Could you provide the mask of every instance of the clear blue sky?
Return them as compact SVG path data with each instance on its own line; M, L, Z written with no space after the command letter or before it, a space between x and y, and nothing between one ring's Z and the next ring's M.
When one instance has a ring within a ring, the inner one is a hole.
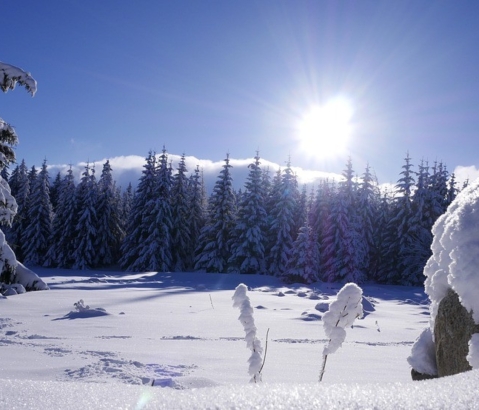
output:
M0 116L15 126L20 139L16 157L26 159L27 165L40 164L45 157L50 164L70 163L133 154L146 156L149 149L161 150L164 143L170 153L192 155L202 159L221 160L228 151L233 158L252 158L257 148L264 158L282 165L291 154L292 165L314 170L341 172L349 154L356 172L361 173L368 160L381 182L394 182L398 179L405 154L408 149L415 165L421 158L444 161L452 172L457 166L479 166L479 1L313 1L225 0L221 1L27 0L22 2L6 0L2 3L2 50L0 60L30 71L38 82L38 94L33 98L20 88L1 96ZM299 149L295 134L298 121L314 104L322 104L338 96L346 96L353 105L353 131L344 156L326 156Z

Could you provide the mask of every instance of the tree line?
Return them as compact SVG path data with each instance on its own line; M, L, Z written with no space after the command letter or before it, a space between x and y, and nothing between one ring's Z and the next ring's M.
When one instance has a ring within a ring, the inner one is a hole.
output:
M27 167L24 161L16 166L9 176L6 168L1 172L18 204L17 215L5 234L18 259L28 265L78 269L90 269L117 265L126 271L183 271L232 272L275 275L288 281L373 282L406 285L417 285L423 282L422 270L431 253L432 225L454 199L458 190L454 175L449 174L444 164L436 162L431 166L422 160L415 172L408 154L394 190L382 193L368 164L360 178L354 173L351 159L347 161L341 180L323 180L313 189L300 187L289 162L272 175L268 168L262 168L258 152L252 162L244 187L238 191L233 188L232 169L228 154L211 193L207 195L199 166L189 175L183 154L175 170L164 148L160 155L149 151L136 190L130 185L123 190L113 181L111 165L106 161L98 179L94 167L86 165L79 182L75 181L71 167L64 176L59 173L51 180L45 160L40 170Z

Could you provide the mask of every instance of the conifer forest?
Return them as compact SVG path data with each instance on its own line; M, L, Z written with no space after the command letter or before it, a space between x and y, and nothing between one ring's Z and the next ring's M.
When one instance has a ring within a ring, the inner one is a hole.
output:
M49 175L46 160L40 169L30 168L22 161L2 174L18 204L18 213L11 226L5 228L5 235L17 258L27 265L79 269L91 269L115 266L127 271L196 271L274 275L290 282L372 282L388 284L413 285L423 284L423 268L431 253L432 227L436 219L443 214L458 192L454 176L449 174L444 163L421 161L416 169L407 154L394 189L389 192L381 192L377 181L369 166L358 176L350 159L345 165L341 181L324 180L313 188L300 187L290 163L273 174L262 168L259 154L252 160L244 187L237 191L233 188L232 167L227 156L212 191L207 195L200 169L186 170L184 156L174 169L164 148L160 155L151 152L147 155L137 187L118 187L113 179L109 161L104 162L100 175L91 165L86 165L79 181L75 181L71 168L65 175Z

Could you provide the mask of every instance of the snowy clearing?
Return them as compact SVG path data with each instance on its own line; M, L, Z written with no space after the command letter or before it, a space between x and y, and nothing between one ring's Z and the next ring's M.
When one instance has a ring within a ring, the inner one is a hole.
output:
M323 330L321 318L341 287L335 284L297 285L286 286L270 276L191 273L144 273L136 274L105 271L78 271L54 269L35 270L50 287L49 291L31 292L1 299L0 338L0 408L74 409L147 408L187 409L192 408L319 408L427 408L479 408L479 400L476 387L479 380L478 371L432 381L412 382L407 361L412 345L429 321L428 300L421 288L372 285L363 286L364 318L355 321L353 329L349 328L342 348L330 357L322 384L318 383L323 348L328 341ZM247 284L258 337L264 347L266 331L270 328L262 384L249 384L248 361L244 329L238 321L239 310L231 305L234 289L241 283Z

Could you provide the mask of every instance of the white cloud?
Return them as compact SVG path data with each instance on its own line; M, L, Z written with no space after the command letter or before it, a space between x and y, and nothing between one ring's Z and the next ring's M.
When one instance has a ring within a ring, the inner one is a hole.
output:
M111 165L114 179L119 187L126 188L130 182L136 186L141 175L145 161L145 157L134 155L107 158L89 163L95 166L97 178L100 177L104 162L109 160ZM197 166L203 171L204 181L209 192L211 191L224 164L224 160L217 161L213 161L205 159L199 159L193 156L186 156L185 160L188 173L193 173ZM320 179L339 180L343 178L340 174L330 173L321 171L307 170L293 166L292 170L297 175L299 184L315 185ZM235 188L239 189L243 187L249 171L248 167L254 160L253 158L241 159L230 158L230 164L233 166L231 172ZM52 180L59 171L63 176L71 166L68 164L48 165L49 172ZM73 165L72 166L73 171L77 184L80 179L87 162L81 162ZM279 164L263 159L261 159L261 168L269 168L272 177L280 166ZM175 170L181 158L181 155L168 154L168 158ZM280 167L284 169L285 165Z
M477 166L472 165L470 166L457 166L454 170L455 177L459 188L461 188L463 184L468 179L470 184L471 183L478 178L479 178L479 169L475 167Z

